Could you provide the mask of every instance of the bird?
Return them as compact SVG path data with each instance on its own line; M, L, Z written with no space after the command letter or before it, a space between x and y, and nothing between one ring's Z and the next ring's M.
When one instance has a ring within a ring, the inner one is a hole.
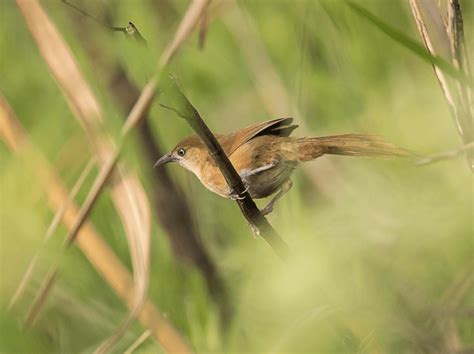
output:
M315 137L305 137L299 138L290 136L298 126L293 123L293 118L279 118L257 123L249 126L230 134L215 134L218 141L242 180L248 192L253 199L262 199L273 195L272 199L261 211L264 216L272 212L275 204L292 186L291 176L296 168L300 163L310 161L326 154L382 158L401 157L411 156L408 151L400 148L376 135L354 133ZM194 174L207 189L225 198L234 199L238 198L229 187L223 175L205 145L196 134L183 139L167 154L158 159L155 164L155 168L170 162L177 163Z

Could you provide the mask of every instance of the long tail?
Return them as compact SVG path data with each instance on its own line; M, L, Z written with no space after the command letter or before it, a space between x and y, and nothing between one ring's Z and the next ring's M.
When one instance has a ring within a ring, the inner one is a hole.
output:
M295 139L297 159L302 162L311 160L325 154L329 154L372 157L382 158L399 157L409 157L414 155L409 152L383 140L381 137L375 135L359 134L345 134L341 135L337 135L321 137L305 138Z

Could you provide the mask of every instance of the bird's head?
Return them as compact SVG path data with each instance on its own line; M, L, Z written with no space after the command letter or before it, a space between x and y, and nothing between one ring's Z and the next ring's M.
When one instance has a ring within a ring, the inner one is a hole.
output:
M171 152L158 159L154 165L155 168L170 162L175 162L193 173L199 177L200 175L200 168L205 159L208 157L208 152L204 145L198 136L194 135L182 140L173 148Z

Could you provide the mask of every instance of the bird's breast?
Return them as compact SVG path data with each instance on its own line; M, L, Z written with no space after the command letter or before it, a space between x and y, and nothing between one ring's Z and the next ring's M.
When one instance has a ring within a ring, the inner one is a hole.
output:
M264 198L269 196L275 192L288 180L297 164L297 162L288 160L282 155L277 153L269 145L267 150L263 145L256 148L251 144L245 144L234 152L230 157L231 162L249 191L252 198ZM201 171L199 178L204 186L211 191L224 197L229 197L232 192L229 187L219 168L214 163L207 163Z
M198 177L203 185L209 190L223 197L228 197L231 193L230 189L223 175L218 167L210 163L202 169L201 173Z

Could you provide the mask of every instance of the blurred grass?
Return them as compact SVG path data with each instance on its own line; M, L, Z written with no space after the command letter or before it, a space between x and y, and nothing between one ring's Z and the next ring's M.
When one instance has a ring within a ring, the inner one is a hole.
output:
M473 257L473 179L462 158L418 168L406 162L324 157L334 165L334 170L321 169L324 187L332 192L328 195L314 185L307 171L296 171L293 189L278 205L269 219L289 244L295 257L288 263L281 263L262 240L254 240L235 204L209 193L188 173L172 166L172 175L185 187L205 244L225 276L235 307L235 319L226 335L219 328L218 313L198 272L181 266L174 260L160 225L154 225L153 233L150 295L198 352L220 351L231 352L405 353L434 352L442 348L447 332L430 323L432 315L440 325L444 315L454 320L463 347L474 347L474 330L466 311L474 307L472 286L455 313L444 314L438 302L455 278L467 270ZM320 135L347 132L374 132L401 146L424 154L456 148L460 141L430 66L349 10L342 1L269 1L248 0L239 2L246 18L255 22L261 39L286 87L294 108L280 116L292 115L297 108L301 115L295 118L307 127L294 132L298 135ZM77 352L90 350L106 336L127 310L78 251L71 252L63 265L60 282L38 324L29 331L22 330L21 320L36 291L35 282L21 303L11 313L4 310L29 260L37 249L53 215L45 207L45 196L27 161L15 157L0 143L1 182L0 257L0 352ZM72 186L89 154L86 141L36 49L13 2L2 2L0 30L1 89L36 144L54 164L67 185ZM193 102L215 132L227 132L270 117L255 91L254 79L229 28L219 16L210 25L204 51L197 50L197 35L185 44L171 68ZM111 2L83 1L83 6L100 15L104 5L113 11L116 26L134 22L148 42L151 54L144 54L121 35L109 33L97 26L95 40L104 48L106 60L123 62L130 78L142 87L152 68L152 62L172 34L188 1L170 1L168 21L160 21L153 1L136 2L123 0ZM123 121L108 89L109 73L98 71L75 36L80 35L68 20L66 7L59 2L45 2L46 7L77 56L85 73L106 111L107 129L117 135ZM126 239L108 195L102 195L90 219L125 263L129 262ZM356 2L415 40L419 40L406 2L369 0ZM152 108L152 125L162 145L170 148L190 131L186 124L155 104ZM146 186L152 183L135 140L130 142L124 157ZM463 1L465 34L472 34L473 7L470 1ZM149 339L136 352L158 352L159 346ZM125 337L131 344L143 331L137 324ZM49 263L46 256L42 261L44 271ZM84 200L86 187L77 200ZM315 161L316 170L325 161ZM65 233L61 227L56 242Z

